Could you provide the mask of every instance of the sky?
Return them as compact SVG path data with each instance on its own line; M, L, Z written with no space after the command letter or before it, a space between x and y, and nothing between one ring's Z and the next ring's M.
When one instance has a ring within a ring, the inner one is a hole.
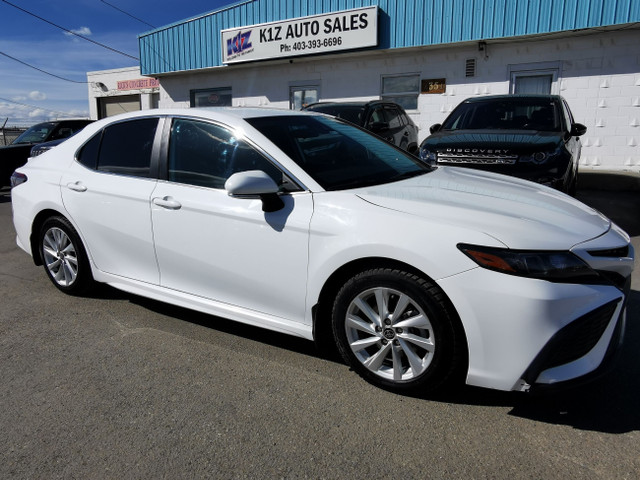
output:
M138 61L129 57L139 57L137 36L147 31L212 11L239 1L235 0L92 0L0 0L0 128L6 122L6 126L29 126L39 122L60 118L89 118L87 72L140 65ZM120 52L115 52L57 28L51 23ZM32 13L26 13L15 6Z

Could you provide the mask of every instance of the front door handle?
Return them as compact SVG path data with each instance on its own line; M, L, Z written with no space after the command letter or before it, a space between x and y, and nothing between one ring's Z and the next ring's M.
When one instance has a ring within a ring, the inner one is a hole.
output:
M79 192L85 192L88 188L79 181L75 181L77 182L71 182L67 184L67 188L74 191Z
M170 196L166 196L161 198L159 197L152 198L152 202L156 205L164 208L173 210L177 210L181 208L181 203L175 200Z

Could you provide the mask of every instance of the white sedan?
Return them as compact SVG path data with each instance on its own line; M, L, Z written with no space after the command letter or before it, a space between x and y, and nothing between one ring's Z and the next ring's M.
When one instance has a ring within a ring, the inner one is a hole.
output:
M622 341L634 254L628 235L600 213L555 190L514 178L450 167L433 168L361 129L321 114L259 109L148 110L97 121L61 145L31 160L13 174L12 204L18 245L34 258L58 289L71 294L83 294L97 281L125 291L232 320L320 341L333 340L347 363L369 382L391 390L433 389L455 380L494 389L527 391L532 387L588 378L602 371Z

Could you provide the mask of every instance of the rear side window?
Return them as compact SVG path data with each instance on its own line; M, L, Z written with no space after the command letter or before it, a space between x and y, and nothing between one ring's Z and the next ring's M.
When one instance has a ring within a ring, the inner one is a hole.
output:
M113 173L142 177L149 177L152 151L158 120L157 118L146 118L112 124L104 129L97 162L97 170Z
M401 128L403 125L399 112L396 108L385 108L386 114L388 118L389 126L391 128Z
M154 118L147 118L117 123L107 127L94 136L82 147L77 156L77 161L88 168L105 172L142 177L150 177L151 157L158 119Z
M102 135L102 130L99 133L95 135L83 146L78 154L77 158L78 162L88 168L92 169L96 169L97 165L97 161Z

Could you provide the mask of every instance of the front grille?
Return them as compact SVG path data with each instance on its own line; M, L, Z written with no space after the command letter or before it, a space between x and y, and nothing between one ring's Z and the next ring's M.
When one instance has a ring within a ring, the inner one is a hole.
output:
M550 339L523 376L528 383L534 383L539 374L545 370L572 362L586 355L598 342L609 324L618 305L622 299L617 299L598 308L572 322L560 330Z
M437 157L438 163L463 164L473 164L496 165L512 165L516 163L518 158L518 155L496 154L457 153L439 153Z

